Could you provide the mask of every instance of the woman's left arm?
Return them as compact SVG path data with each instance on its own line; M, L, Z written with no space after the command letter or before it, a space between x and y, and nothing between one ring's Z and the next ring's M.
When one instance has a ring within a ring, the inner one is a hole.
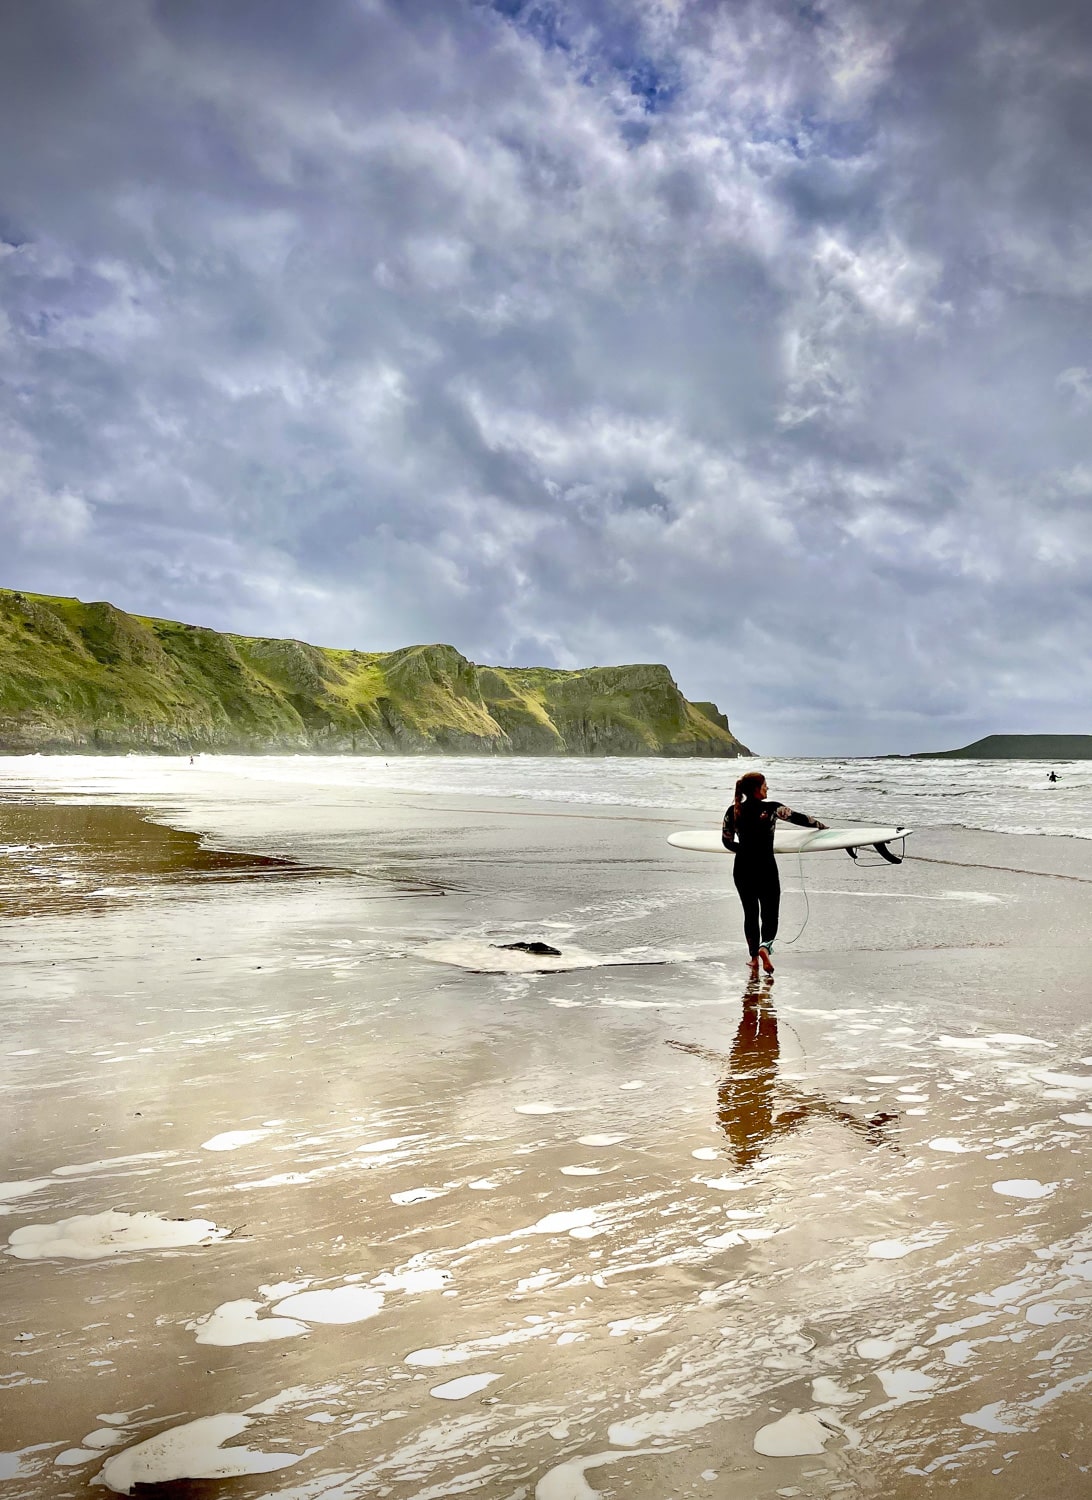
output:
M783 804L778 804L777 811L777 817L797 825L820 829L824 829L828 826L807 814L795 812Z
M722 825L722 842L725 848L730 851L738 851L739 846L735 840L735 820L734 805L730 805L725 813Z

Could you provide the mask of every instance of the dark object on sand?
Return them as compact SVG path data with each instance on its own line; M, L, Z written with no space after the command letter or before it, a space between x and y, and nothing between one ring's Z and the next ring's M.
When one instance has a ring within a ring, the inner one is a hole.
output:
M489 946L499 949L516 950L539 956L561 957L559 950L539 940L529 942L523 941L501 944L493 943Z
M898 1112L885 1111L878 1111L868 1118L866 1122L867 1136L873 1144L886 1143L888 1128L898 1126L900 1118Z

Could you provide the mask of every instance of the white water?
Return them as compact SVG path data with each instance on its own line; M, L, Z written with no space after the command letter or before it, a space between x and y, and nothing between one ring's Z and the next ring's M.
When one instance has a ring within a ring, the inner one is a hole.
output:
M761 767L767 774L773 795L828 822L895 823L916 828L954 826L994 832L1068 835L1092 839L1092 761L1052 763L1060 781L1047 784L1048 763L1035 761L926 761L871 759L781 759L710 761L695 760L450 757L197 756L192 767L186 757L131 756L119 757L32 756L0 758L0 780L13 790L83 792L108 796L177 794L193 787L195 776L205 794L215 777L226 796L273 784L298 793L310 788L377 789L470 797L512 797L584 807L629 807L670 813L703 810L714 825L729 799L736 775Z

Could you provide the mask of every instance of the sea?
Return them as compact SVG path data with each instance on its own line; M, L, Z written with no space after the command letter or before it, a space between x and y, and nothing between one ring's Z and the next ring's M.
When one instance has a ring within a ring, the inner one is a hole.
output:
M757 768L766 774L772 796L829 824L884 824L918 829L948 827L1015 835L1053 835L1092 840L1092 761L1054 762L1015 760L919 760L896 758L685 760L657 758L509 758L440 755L389 757L199 755L193 758L145 756L34 756L0 758L0 784L13 791L125 798L181 794L196 771L221 777L220 792L229 795L233 781L242 797L267 796L280 784L286 795L309 788L389 790L477 798L519 798L562 806L642 808L703 817L713 826L732 797L736 777ZM1052 768L1059 780L1047 780Z

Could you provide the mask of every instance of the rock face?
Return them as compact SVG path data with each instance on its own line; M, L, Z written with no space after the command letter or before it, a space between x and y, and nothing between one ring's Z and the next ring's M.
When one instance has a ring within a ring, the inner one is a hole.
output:
M1092 735L1045 735L990 735L964 747L942 752L922 752L908 758L922 759L951 758L986 759L1019 759L1059 761L1085 759L1092 759Z
M384 654L319 648L298 641L250 638L124 613L111 605L0 590L0 753L52 752L417 753L715 756L748 755L715 705L688 703L664 665L601 667L571 672L542 668L477 667L449 645L412 646Z

